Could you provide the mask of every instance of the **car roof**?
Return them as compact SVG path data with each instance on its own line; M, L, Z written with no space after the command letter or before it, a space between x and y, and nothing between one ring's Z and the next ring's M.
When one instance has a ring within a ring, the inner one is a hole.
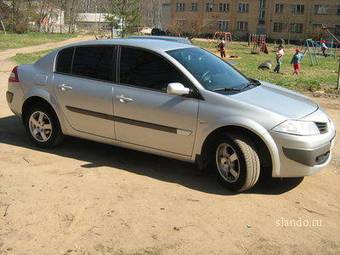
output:
M182 43L191 45L192 43L189 39L185 37L181 37L165 36L131 36L127 38L130 39L144 39L161 40L170 41Z
M62 48L65 48L73 46L83 46L106 45L120 45L125 46L138 47L151 50L153 51L162 52L179 49L192 47L196 47L195 46L178 42L165 40L159 40L155 39L151 40L147 39L111 39L107 40L101 40L85 41L72 44Z

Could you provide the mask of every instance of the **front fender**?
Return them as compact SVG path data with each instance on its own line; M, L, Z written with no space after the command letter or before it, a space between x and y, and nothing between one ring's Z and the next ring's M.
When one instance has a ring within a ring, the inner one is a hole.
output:
M272 163L273 164L272 173L273 176L277 176L280 171L280 167L279 152L275 142L269 132L261 125L253 120L244 117L236 116L230 116L219 119L212 123L205 123L200 122L197 132L196 142L194 150L194 158L197 155L201 155L204 143L210 134L216 130L220 128L231 126L241 127L250 131L255 134L260 138L261 138L266 145L271 155Z

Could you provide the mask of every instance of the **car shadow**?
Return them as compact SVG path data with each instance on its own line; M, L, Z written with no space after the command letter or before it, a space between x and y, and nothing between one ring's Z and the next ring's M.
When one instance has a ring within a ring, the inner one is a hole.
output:
M88 162L80 167L94 170L98 167L104 166L126 171L136 174L146 176L160 180L181 185L191 189L207 193L222 195L239 195L230 191L219 185L213 174L206 172L198 171L196 165L176 160L118 147L94 142L71 137L67 137L62 145L51 150L45 150L35 147L29 140L19 117L11 116L0 118L0 143L2 143L44 152ZM275 179L268 177L260 178L258 185L245 193L266 194L272 195L284 193L294 188L300 184L303 178L281 179Z

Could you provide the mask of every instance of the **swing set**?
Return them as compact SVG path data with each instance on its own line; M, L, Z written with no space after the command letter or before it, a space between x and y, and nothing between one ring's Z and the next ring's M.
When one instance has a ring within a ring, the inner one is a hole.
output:
M322 43L325 43L328 49L327 52L327 56L331 57L335 59L336 59L337 55L337 49L340 45L340 41L330 32L328 28L323 25L322 26L322 30L327 32L328 36L329 35L330 39L326 41L324 40L316 41L312 39L307 39L305 42L305 51L309 57L310 63L312 65L318 65L319 63L318 56L322 55Z
M224 40L225 42L225 47L229 49L232 42L232 34L229 32L223 32L217 31L216 33L215 31L213 38L210 42L210 44L214 44L214 45L218 44L220 40Z
M248 46L252 47L251 48L251 54L259 54L262 52L266 54L268 54L267 41L267 35L263 34L250 34L248 40Z

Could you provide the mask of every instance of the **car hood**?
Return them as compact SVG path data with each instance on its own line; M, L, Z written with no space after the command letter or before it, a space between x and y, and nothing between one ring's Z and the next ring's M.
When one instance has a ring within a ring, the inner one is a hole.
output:
M306 116L314 112L319 108L318 105L306 97L300 94L278 86L264 82L261 82L262 85L252 89L236 94L232 96L234 99L271 111L286 117L290 119L298 119Z

